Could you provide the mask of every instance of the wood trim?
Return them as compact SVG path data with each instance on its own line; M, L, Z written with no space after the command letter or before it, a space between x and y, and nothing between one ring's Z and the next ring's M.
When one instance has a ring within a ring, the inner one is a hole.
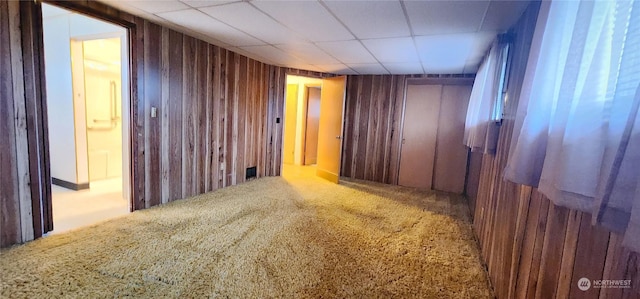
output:
M320 169L316 169L316 175L329 181L329 182L336 183L336 184L339 183L339 176L336 174Z
M111 7L105 4L96 1L86 0L69 1L61 0L40 0L44 3L53 5L85 15L127 28L134 28L139 25L137 21L138 17Z
M407 85L473 85L475 75L472 77L463 77L441 78L428 78L430 77L422 78L413 78L407 79Z
M76 191L90 189L90 183L83 183L79 184L70 182L53 177L51 179L51 183L58 186L72 190Z

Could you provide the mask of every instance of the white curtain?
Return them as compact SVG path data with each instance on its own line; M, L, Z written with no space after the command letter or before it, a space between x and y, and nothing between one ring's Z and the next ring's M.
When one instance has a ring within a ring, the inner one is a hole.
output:
M510 156L505 171L505 178L515 182L535 186L557 205L592 213L594 221L624 235L624 244L636 251L640 251L640 121L637 113L640 96L635 94L640 82L640 2L627 0L619 1L561 1L543 2L535 32L520 99Z
M500 45L495 41L488 55L482 63L476 74L467 110L464 135L464 144L473 151L492 153L495 151L495 146L491 146L487 147L487 140L488 130L492 121L491 117L495 108L496 98L498 91L498 83L499 77L495 75L498 72L501 59Z

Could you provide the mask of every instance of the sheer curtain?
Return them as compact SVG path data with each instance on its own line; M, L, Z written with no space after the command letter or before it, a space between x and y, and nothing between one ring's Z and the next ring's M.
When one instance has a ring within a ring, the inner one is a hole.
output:
M485 58L476 74L469 102L465 123L464 140L464 144L469 147L472 151L476 151L493 154L495 152L497 140L497 131L494 122L500 120L502 111L496 112L500 101L502 92L500 83L502 79L504 64L508 52L504 50L509 44L500 38L494 42L490 50L489 55Z
M640 124L637 112L640 95L636 95L640 80L640 1L610 1L555 1L542 3L522 90L511 150L504 178L519 183L535 186L557 205L592 213L594 221L620 233L625 233L624 244L640 252Z

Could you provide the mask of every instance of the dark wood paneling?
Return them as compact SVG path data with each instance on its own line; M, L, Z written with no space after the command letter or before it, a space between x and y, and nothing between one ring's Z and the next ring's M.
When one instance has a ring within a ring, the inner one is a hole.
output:
M3 1L0 4L0 42L3 46L0 49L0 113L3 117L0 118L0 131L3 132L0 136L0 167L4 170L0 178L0 225L2 228L0 231L0 245L5 246L23 241L22 240L20 225L20 212L18 198L18 179L16 153L15 126L13 117L14 113L13 80L11 50L7 45L11 44L10 34L16 34L10 30L9 21L9 2Z
M3 1L0 7L0 27L2 48L0 52L1 86L2 114L2 154L1 163L3 172L0 196L0 224L2 228L0 235L0 245L4 246L29 240L38 237L52 229L50 199L51 195L46 132L46 106L43 102L45 96L44 91L42 45L42 27L40 6L29 2Z
M556 206L534 188L514 184L503 180L503 173L510 147L516 108L528 56L528 51L536 20L538 4L534 2L527 10L513 31L516 38L513 50L513 61L508 89L509 102L505 108L505 119L502 124L496 155L483 155L478 190L474 206L473 223L480 245L482 256L487 265L489 275L498 298L639 298L640 294L636 288L622 289L591 289L585 292L577 288L577 281L583 277L593 280L606 279L623 279L640 280L638 256L621 246L619 236L591 223L591 215Z

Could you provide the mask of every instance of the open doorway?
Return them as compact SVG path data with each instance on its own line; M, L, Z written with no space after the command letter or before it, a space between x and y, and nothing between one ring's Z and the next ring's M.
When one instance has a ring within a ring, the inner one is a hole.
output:
M320 100L322 85L322 79L289 75L287 77L284 125L283 162L286 165L315 165L317 158L317 151L318 133L320 110Z
M283 155L283 176L290 176L301 171L311 171L324 178L337 183L339 175L341 158L343 121L346 80L344 76L323 79L290 75L287 75L286 80L284 122Z
M93 224L129 213L130 207L129 106L130 108L127 32L125 28L50 5L42 4L44 46L50 162L52 182L52 197L54 229L51 233L58 233Z

